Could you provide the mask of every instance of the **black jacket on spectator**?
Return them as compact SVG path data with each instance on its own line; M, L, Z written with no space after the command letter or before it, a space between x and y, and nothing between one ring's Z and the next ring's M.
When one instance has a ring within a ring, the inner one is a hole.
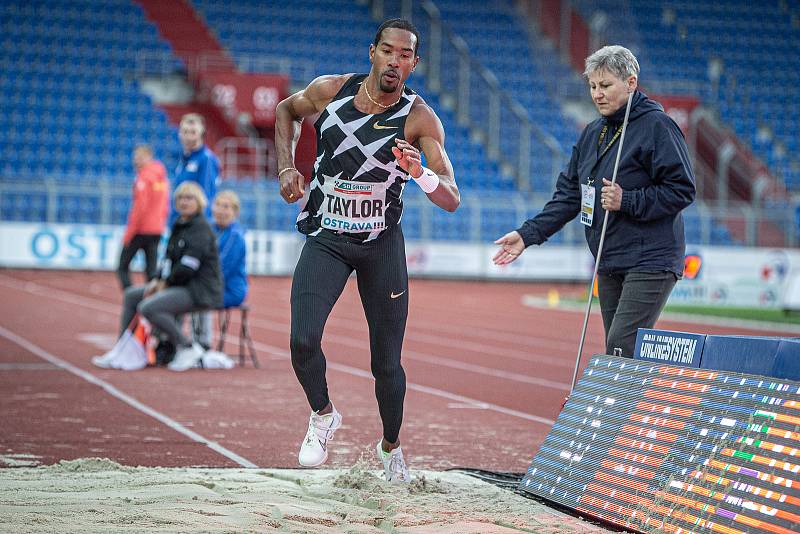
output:
M601 274L624 272L669 271L680 277L683 273L685 250L684 224L680 211L693 202L695 195L695 180L683 134L677 125L664 111L661 105L637 90L633 98L616 181L623 190L621 209L610 213L599 270ZM611 181L619 139L600 157L603 150L624 120L625 105L613 115L597 119L586 126L573 150L567 169L559 175L553 197L536 216L524 223L518 230L526 246L541 244L579 214L581 207L581 184L592 183L596 190L593 223L585 228L586 241L596 259L605 212L600 203L604 177ZM602 130L608 124L602 149L599 145Z
M189 291L197 308L218 308L222 306L223 298L223 285L219 261L216 237L206 219L201 213L187 221L183 222L179 219L173 224L164 260L170 269L162 269L160 277L164 279L166 270L166 286L185 286Z

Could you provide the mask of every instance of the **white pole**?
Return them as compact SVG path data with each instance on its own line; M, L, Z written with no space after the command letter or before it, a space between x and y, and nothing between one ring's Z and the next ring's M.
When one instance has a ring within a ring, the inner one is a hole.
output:
M593 296L593 290L599 267L609 215L607 209L604 216L600 239L592 278L589 286L587 303L575 366L570 390L570 394L574 389L585 340L587 326L590 313ZM616 182L621 154L626 132L632 100L633 92L631 92L628 97L622 129L611 181L613 186Z

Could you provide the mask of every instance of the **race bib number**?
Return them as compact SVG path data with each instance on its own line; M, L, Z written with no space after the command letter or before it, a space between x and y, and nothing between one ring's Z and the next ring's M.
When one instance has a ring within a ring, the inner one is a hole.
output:
M581 184L582 196L580 218L581 225L592 226L594 211L596 190L593 186L585 184Z
M385 221L386 183L359 182L332 178L328 178L321 187L325 195L320 211L321 215L321 226L327 229L354 233L380 231L385 229Z

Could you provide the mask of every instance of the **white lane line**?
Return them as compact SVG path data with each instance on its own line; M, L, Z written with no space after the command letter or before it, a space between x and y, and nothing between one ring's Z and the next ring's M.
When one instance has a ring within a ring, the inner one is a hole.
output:
M0 371L16 371L25 370L29 371L36 370L59 370L58 368L52 365L44 363L0 363Z
M492 376L502 379L534 385L566 392L570 391L570 384L563 382L541 378L520 373L507 371L469 363L453 359L405 349L402 352L402 358L432 364L468 372L472 372L484 376ZM338 344L349 348L366 349L364 341L345 336L325 332L324 341ZM251 318L250 325L278 332L287 332L290 326L286 323L282 323L268 320Z
M443 398L473 404L477 408L489 410L551 426L554 424L554 420L514 410L468 397L459 395L440 389L407 382L407 388ZM6 283L6 285L34 293L45 292L50 297L65 300L71 303L104 311L109 311L110 304L92 298L43 287L33 282L26 282L22 288ZM373 377L370 372L354 367L329 361L326 367L355 376L366 378L372 381ZM254 345L257 349L290 360L290 354L288 350L254 341ZM4 282L3 278L13 279L0 275L0 285ZM284 328L281 332L288 332Z
M523 351L482 343L467 341L462 337L448 337L441 334L424 334L416 332L414 328L406 335L406 339L420 343L456 348L481 354L489 354L505 358L514 359L531 363L538 363L546 365L570 369L574 366L569 357L560 357L527 351ZM538 349L543 348L539 345Z
M57 299L70 304L74 304L105 313L119 314L121 310L121 305L114 305L106 301L102 301L91 297L85 297L81 295L42 285L35 282L27 281L21 281L8 276L0 274L0 284L12 289L22 290L32 294L44 296Z
M554 420L522 412L453 393L440 389L417 384L407 381L407 388L431 395L471 405L476 409L485 409L550 426L554 425ZM369 380L373 380L373 376L369 371L336 362L328 361L326 367L332 369ZM260 351L287 359L291 357L288 350L254 341L254 346Z
M469 351L500 356L533 363L538 363L571 369L575 365L571 360L547 355L501 348L491 345L466 341L463 336L468 331L473 334L478 333L476 329L461 329L450 325L438 324L437 329L446 330L456 336L455 338L440 335L433 336L415 332L416 328L407 330L405 338L408 340L459 348ZM66 302L85 306L108 313L118 314L120 310L119 306L114 306L106 302L102 302L90 297L85 297L28 281L21 284L10 277L0 275L0 284L49 297L56 297ZM525 338L525 336L516 336L513 341L520 344L536 345L537 349L542 349L544 345L553 344L542 338ZM510 378L514 380L569 391L570 385L533 378L532 382ZM354 327L348 320L331 317L328 322L336 327L362 332L364 326ZM492 338L499 333L484 329L480 333L481 337ZM566 343L558 343L558 347L552 346L558 350L565 350ZM403 353L413 359L414 355L405 349ZM259 320L252 316L251 323L258 324ZM508 334L503 334L503 341L508 341ZM422 359L430 362L434 361L422 355ZM449 366L441 360L440 365ZM80 301L86 299L85 305ZM495 371L502 374L504 371ZM570 343L568 348L573 348Z
M572 351L576 347L576 343L563 341L567 336L562 336L557 339L538 336L528 336L521 332L506 332L470 324L463 326L448 324L442 321L431 323L424 323L416 319L419 313L410 313L405 339L423 342L434 342L429 335L418 333L426 329L437 338L436 344L450 346L452 342L465 342L469 338L478 338L482 341L495 341L507 343L511 342L518 346L527 346L537 351L548 350ZM356 313L360 308L355 307L356 312L351 313L347 310L341 309L337 311L337 317L331 317L327 323L355 330L358 321L363 321L363 316ZM283 308L271 307L263 312L272 317L285 317L289 310L289 306ZM531 361L531 356L553 359L557 362L548 362L558 366L559 361L554 357L528 351L524 351L524 360ZM575 364L566 360L565 367L572 368ZM479 345L488 346L478 342L471 343L478 343L470 348L475 348ZM515 353L511 352L505 356L514 357ZM453 337L443 336L450 333Z
M145 414L150 416L169 427L194 441L206 446L243 467L254 468L258 467L257 465L239 455L185 427L176 421L121 391L109 383L65 361L12 332L0 326L0 336L5 338L54 365L63 369L103 389L109 394Z

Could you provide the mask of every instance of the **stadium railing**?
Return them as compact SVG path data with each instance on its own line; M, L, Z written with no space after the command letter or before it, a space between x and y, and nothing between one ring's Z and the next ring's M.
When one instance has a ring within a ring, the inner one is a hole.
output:
M504 172L515 177L518 189L528 191L532 189L531 170L535 159L549 161L549 174L556 177L567 157L555 137L533 122L524 106L505 90L494 73L475 58L466 42L445 24L435 3L427 0L416 2L400 1L401 17L412 19L426 38L422 51L423 59L419 67L425 74L427 88L440 95L443 105L453 108L458 124L470 128L487 148L487 156L501 163ZM381 19L390 8L396 8L395 2L372 1L371 7L373 18ZM412 16L412 11L422 14L422 21Z

